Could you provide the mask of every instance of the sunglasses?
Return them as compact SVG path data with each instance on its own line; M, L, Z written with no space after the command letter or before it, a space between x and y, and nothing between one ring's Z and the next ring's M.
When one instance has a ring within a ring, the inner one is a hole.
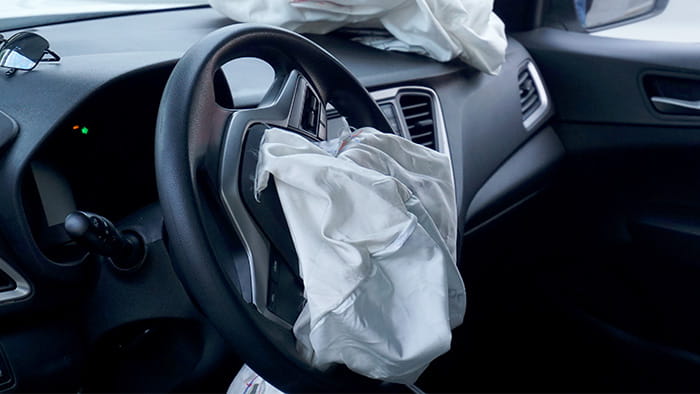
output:
M33 70L40 62L55 62L60 61L59 55L49 49L49 42L44 38L37 34L30 32L19 32L6 39L0 34L0 67L7 68L6 75L11 76L18 70L29 71Z

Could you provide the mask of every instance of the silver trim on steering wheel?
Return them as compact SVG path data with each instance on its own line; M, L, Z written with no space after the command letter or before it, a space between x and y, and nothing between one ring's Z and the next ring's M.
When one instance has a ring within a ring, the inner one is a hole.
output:
M292 326L267 308L268 300L268 284L270 264L270 244L245 207L241 197L239 167L243 153L244 142L249 128L252 124L259 123L285 128L289 126L290 120L296 107L297 97L300 87L311 88L310 84L298 72L292 72L286 82L279 95L272 104L252 110L242 110L234 113L231 119L229 130L224 138L221 161L220 195L235 230L244 247L248 260L248 269L250 285L250 294L242 293L243 298L254 305L261 314L268 319L286 328L291 328ZM243 133L239 136L233 134L232 130L239 127L243 128ZM284 108L284 101L288 101L287 111L282 112L280 108ZM243 269L239 269L239 278Z

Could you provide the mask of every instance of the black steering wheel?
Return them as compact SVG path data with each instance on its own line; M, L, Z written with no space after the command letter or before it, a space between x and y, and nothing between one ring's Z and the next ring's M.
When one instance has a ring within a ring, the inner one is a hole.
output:
M361 377L340 366L323 371L312 368L297 352L291 327L303 305L303 284L298 275L297 257L274 186L270 185L256 201L252 192L259 145L264 131L273 125L315 139L325 139L326 106L329 102L355 127L371 126L381 130L391 130L386 119L367 91L345 67L329 53L305 37L279 28L250 24L237 24L214 31L189 49L174 68L163 94L158 115L155 158L158 190L164 217L168 245L176 271L194 301L245 362L264 378L284 391L371 391L398 390L395 386ZM222 65L241 56L259 58L271 65L275 72L273 85L258 108L234 110L223 108L216 101L216 76Z

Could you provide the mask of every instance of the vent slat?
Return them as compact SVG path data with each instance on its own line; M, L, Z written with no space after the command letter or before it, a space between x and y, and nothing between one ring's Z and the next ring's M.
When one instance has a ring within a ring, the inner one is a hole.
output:
M523 112L523 117L526 118L530 117L535 111L539 106L533 106L524 113Z
M420 118L431 117L431 115L430 111L426 111L428 112L423 112L411 115L405 115L405 120L407 121Z
M430 96L422 94L404 94L399 97L399 102L401 109L411 140L416 143L429 148L436 149L435 136L435 129L432 100Z
M404 112L418 108L426 107L429 106L429 103L417 103L419 104L410 105L402 108Z
M413 123L409 125L408 126L409 131L412 131L417 128L424 129L431 128L432 131L433 122L432 119L424 119L414 123Z
M526 112L538 104L539 104L539 97L536 95L532 95L523 103L521 103L522 111L524 113Z
M433 133L432 131L429 131L424 133L418 134L412 134L411 136L413 140L429 136L432 137Z
M530 76L529 71L525 70L519 74L518 79L518 84L521 85L527 80L531 77Z

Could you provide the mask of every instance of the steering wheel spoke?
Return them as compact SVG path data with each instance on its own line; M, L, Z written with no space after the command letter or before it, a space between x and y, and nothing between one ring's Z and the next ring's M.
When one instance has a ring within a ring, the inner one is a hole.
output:
M287 225L273 187L262 193L258 202L254 196L254 178L260 141L265 130L272 126L294 131L311 139L320 139L319 133L325 135L325 105L307 79L297 69L277 78L270 92L258 108L241 110L233 114L223 141L220 162L220 196L230 222L244 245L249 261L249 278L238 278L250 282L250 294L243 295L266 318L289 329L303 305L303 285L298 273L298 263L293 243L287 230Z
M244 129L255 123L259 123L291 130L313 139L324 139L326 134L326 119L325 102L312 84L300 71L292 70L276 78L268 93L257 108L251 109L244 109L236 111L229 129Z

